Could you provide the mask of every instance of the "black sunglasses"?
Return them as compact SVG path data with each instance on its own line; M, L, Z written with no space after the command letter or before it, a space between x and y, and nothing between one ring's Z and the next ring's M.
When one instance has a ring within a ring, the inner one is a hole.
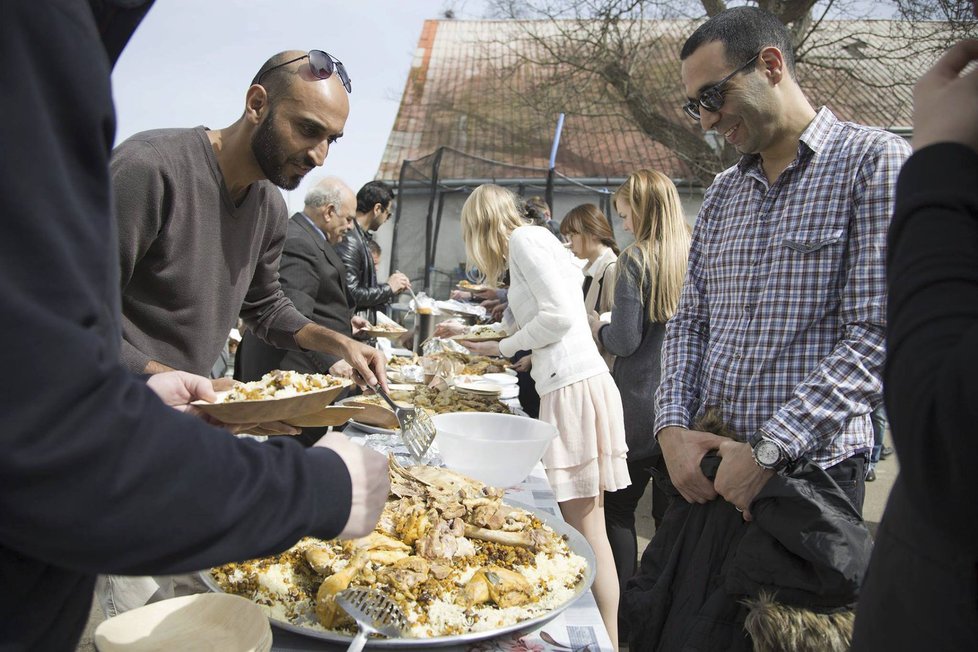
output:
M685 103L682 107L687 116L696 121L700 120L700 107L712 112L716 112L720 110L724 103L724 85L731 80L734 76L748 68L758 59L760 52L744 64L736 69L717 83L702 91L697 100L691 100Z
M352 93L351 80L343 64L336 58L322 50L312 50L307 54L274 66L261 73L255 83L260 84L263 77L272 71L308 57L309 69L314 77L320 80L328 79L335 71L347 92Z

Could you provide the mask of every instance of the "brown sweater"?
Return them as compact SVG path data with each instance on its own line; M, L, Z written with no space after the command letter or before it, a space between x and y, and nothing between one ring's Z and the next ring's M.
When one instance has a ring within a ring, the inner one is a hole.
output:
M284 295L279 284L278 268L288 219L285 203L279 191L268 181L253 182L240 206L235 206L227 190L205 128L152 130L132 136L112 151L111 170L118 219L123 321L122 361L129 370L140 374L151 359L175 368L207 376L239 315L261 339L279 348L297 350L294 334L308 322Z

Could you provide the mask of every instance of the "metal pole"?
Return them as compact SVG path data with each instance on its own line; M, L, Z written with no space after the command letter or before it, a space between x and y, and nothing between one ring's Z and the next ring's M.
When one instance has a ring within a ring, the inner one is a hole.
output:
M560 138L564 122L565 114L560 112L558 119L550 155L545 194L545 200L553 215L553 193L555 170L556 157L559 145Z

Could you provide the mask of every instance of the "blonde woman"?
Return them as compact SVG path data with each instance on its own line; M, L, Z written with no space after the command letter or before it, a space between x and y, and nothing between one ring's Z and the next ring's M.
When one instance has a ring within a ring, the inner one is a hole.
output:
M623 584L635 571L637 556L635 510L650 480L650 468L654 445L653 426L655 414L653 397L660 381L660 357L666 322L676 311L685 273L691 239L675 186L667 176L656 171L643 169L632 173L614 195L615 208L624 221L624 229L635 236L634 243L625 248L618 261L613 312L609 323L601 323L594 312L590 318L595 339L606 352L616 356L612 374L622 395L631 487L605 495L607 531L617 566L619 582ZM657 524L668 503L660 491L653 494L653 514Z
M584 535L595 552L597 563L594 595L613 643L617 644L617 614L619 590L613 555L605 531L603 495L629 486L621 397L590 334L581 290L583 278L569 251L544 227L526 225L522 219L515 195L502 187L486 184L476 189L463 205L461 216L463 238L469 260L483 272L488 283L497 282L509 269L509 306L502 322L510 336L497 343L468 343L469 348L478 354L511 356L518 350L532 350L533 362L531 373L541 398L540 419L556 426L560 434L543 456L548 476L565 520Z

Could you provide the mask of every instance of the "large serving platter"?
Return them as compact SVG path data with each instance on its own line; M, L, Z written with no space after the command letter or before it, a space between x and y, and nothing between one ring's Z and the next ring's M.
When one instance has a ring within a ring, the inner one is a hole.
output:
M564 538L571 551L585 559L585 574L567 601L547 612L526 620L493 629L450 636L427 638L397 638L393 639L371 638L368 643L369 648L402 649L409 648L422 649L460 645L486 640L512 633L529 631L537 628L548 622L565 610L590 589L595 577L596 561L593 551L582 535L558 517L539 510L525 509ZM354 637L341 633L321 630L269 617L270 623L277 628L312 638L349 646ZM199 573L202 580L212 591L222 593L222 589L207 570Z

